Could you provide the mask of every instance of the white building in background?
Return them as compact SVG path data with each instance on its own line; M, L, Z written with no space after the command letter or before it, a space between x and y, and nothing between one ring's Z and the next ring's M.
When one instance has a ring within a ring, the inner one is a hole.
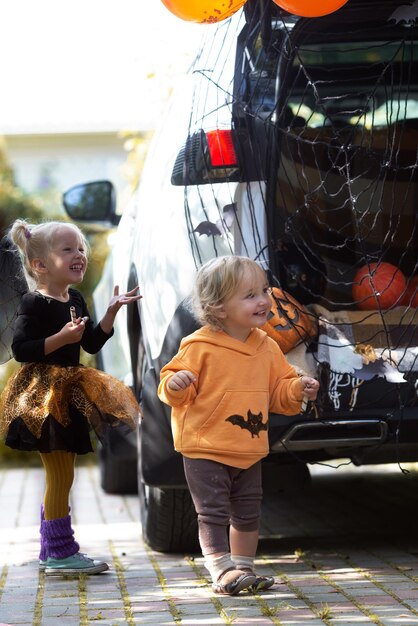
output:
M128 187L128 181L124 173L124 164L126 164L127 154L125 147L126 138L116 128L112 131L82 132L78 131L72 132L4 134L8 158L13 168L17 185L30 194L50 190L54 190L61 193L73 185L87 181L107 179L112 181L117 191L118 202L122 202Z
M101 105L73 94L65 98L58 89L52 92L46 106L37 108L36 112L29 106L20 111L0 102L0 134L4 140L8 159L14 171L17 185L30 194L51 190L61 194L72 185L93 180L110 179L115 185L118 203L124 203L129 189L129 181L126 175L126 165L128 154L126 143L128 138L151 132L164 108L167 95L167 82L154 78L148 79L142 76L126 89L126 98L121 105L114 89L110 89L107 97L102 93Z

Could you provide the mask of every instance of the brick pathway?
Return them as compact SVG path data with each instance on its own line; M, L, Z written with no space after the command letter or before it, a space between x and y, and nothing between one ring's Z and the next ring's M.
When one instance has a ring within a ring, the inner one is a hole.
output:
M47 577L37 567L38 539L37 513L43 490L43 474L39 468L0 469L0 623L18 626L138 625L142 624L198 626L229 624L236 626L274 624L281 626L346 626L356 624L398 625L411 626L418 624L418 544L407 548L381 542L366 548L354 544L348 549L323 546L304 549L286 548L286 542L262 542L257 565L260 573L275 574L278 583L271 591L258 595L241 595L233 598L216 596L211 592L201 558L178 555L163 555L150 551L141 540L137 498L105 495L98 485L98 469L92 465L78 468L73 495L73 519L77 538L84 552L109 561L110 572L90 577L71 578ZM296 503L281 504L284 524L298 526L298 535L309 533L302 515L325 526L324 511L317 508L315 497L306 502L306 511L301 513ZM271 521L279 512L272 507L267 517ZM343 499L335 507L344 505Z

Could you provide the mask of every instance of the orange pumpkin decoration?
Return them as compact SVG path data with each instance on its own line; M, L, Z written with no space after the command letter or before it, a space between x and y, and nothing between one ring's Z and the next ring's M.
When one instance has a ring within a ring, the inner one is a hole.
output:
M402 299L401 304L405 306L410 306L414 308L418 308L418 275L415 275L407 279L407 283L406 290Z
M270 337L276 341L284 353L288 352L293 348L307 338L315 336L316 330L308 313L304 306L302 305L288 293L276 287L272 287L272 306L266 323L261 327Z
M394 306L400 306L406 287L406 280L401 270L393 264L385 262L363 265L357 272L353 280L352 291L353 299L361 310L367 310L388 309Z

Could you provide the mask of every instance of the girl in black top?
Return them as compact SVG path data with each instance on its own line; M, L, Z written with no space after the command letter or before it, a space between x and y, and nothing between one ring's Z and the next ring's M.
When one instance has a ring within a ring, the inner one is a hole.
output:
M19 219L12 225L9 236L20 252L27 280L32 290L22 296L15 321L12 346L13 357L23 365L9 380L0 398L0 433L8 446L21 450L38 450L45 468L46 482L44 501L41 507L41 541L40 564L47 575L92 574L109 569L106 563L91 559L79 553L79 545L74 539L69 512L69 496L74 477L74 464L76 455L93 451L89 433L92 427L100 438L105 428L121 424L134 428L140 409L131 391L116 379L100 371L79 364L80 346L89 353L97 353L112 335L115 316L121 307L139 299L138 288L120 296L117 286L104 316L96 326L92 321L83 296L69 285L82 283L87 267L87 241L78 227L70 223L60 222L48 222L33 226Z

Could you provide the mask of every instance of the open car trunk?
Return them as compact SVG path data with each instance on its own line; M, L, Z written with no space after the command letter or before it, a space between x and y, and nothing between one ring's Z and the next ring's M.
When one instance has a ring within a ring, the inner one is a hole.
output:
M396 19L397 2L380 3L375 22L370 21L370 3L353 0L335 14L316 20L299 20L285 33L288 58L277 66L275 156L271 172L274 258L281 287L307 305L318 325L317 340L308 347L321 379L323 413L382 408L388 410L415 404L418 363L417 305L418 197L417 157L418 135L418 39L411 6L411 21ZM368 12L367 29L363 27Z
M393 1L383 3L351 0L335 13L312 20L291 15L274 4L248 1L246 8L247 24L239 38L238 59L249 58L247 70L234 84L236 135L247 135L243 151L245 162L256 161L260 177L266 180L265 200L269 245L271 281L307 309L318 332L304 339L306 343L286 355L300 370L320 377L322 390L316 407L323 420L365 420L363 440L406 445L408 441L417 441L418 429L415 425L418 360L418 297L417 156L418 134L418 36L416 8ZM338 432L333 421L331 430L310 425L292 434L296 452L325 446L330 431ZM272 450L287 451L282 437L275 438L275 422L272 418ZM331 458L339 453L334 450L324 451L323 458ZM417 449L406 453L411 460L417 455ZM278 332L287 327L284 323L275 327ZM340 451L352 457L352 448ZM393 460L402 456L398 448Z

